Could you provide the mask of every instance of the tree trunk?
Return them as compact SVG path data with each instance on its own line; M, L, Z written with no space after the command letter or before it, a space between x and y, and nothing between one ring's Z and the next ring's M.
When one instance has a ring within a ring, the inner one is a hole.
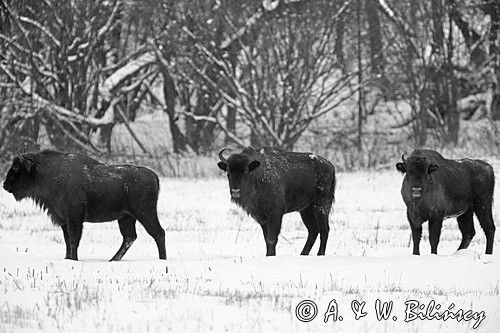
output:
M227 106L227 110L226 125L228 132L235 134L236 134L236 112L234 108ZM232 141L228 135L226 135L225 140L226 145Z
M432 85L432 107L435 115L444 120L444 140L454 144L458 143L459 116L457 110L457 92L456 81L453 70L453 46L452 39L453 35L452 20L448 14L449 22L449 40L445 43L444 30L444 24L445 12L442 0L434 0L431 2L432 22L433 27L432 32L433 49L429 61L429 67L427 68ZM436 122L435 126L440 126L439 122Z
M112 132L114 127L114 123L109 125L103 126L99 128L97 132L98 134L98 147L100 148L104 148L108 154L111 154L111 146Z
M164 111L167 115L169 119L169 126L172 139L173 149L174 153L182 153L187 151L187 141L185 137L182 133L177 125L176 121L175 108L175 99L177 94L174 83L171 77L166 68L162 68L163 84L163 89L165 101L165 107Z
M363 125L364 114L363 110L364 102L363 76L362 57L362 45L361 36L362 38L361 29L361 0L357 0L357 50L358 72L358 81L359 87L358 94L358 132L357 145L358 151L362 151L363 147L362 148Z
M343 16L339 16L338 18L338 22L336 24L336 34L335 39L334 50L337 60L340 64L344 71L346 71L345 67L344 48L343 40L344 38L344 24L345 24Z
M427 141L427 105L426 98L422 96L417 83L418 78L417 77L414 66L416 55L415 50L407 39L406 48L406 60L408 80L408 84L410 89L409 96L412 113L412 115L415 119L413 126L413 132L415 139L415 143L417 147L424 147ZM418 9L418 5L415 1L410 1L410 25L415 26L418 22L416 17Z
M448 90L447 91L447 95L448 99L447 103L448 129L448 141L456 145L458 143L459 125L459 114L457 106L457 81L454 73L453 66L453 31L452 20L450 16L448 29L449 33L447 47L448 55L447 53L446 63L448 70L446 70L447 76L447 80L446 81Z
M262 141L256 133L252 129L250 137L250 146L255 148L263 146L267 146L268 144L263 143Z
M198 121L196 125L197 147L199 153L206 153L210 151L215 140L215 130L216 124L212 122L202 121ZM197 104L196 110L198 110L197 115L202 115L207 116L211 114L211 109L215 104L213 96L216 93L213 91L204 93L202 89L202 95L208 94L208 98L203 98L202 101Z
M36 118L27 119L21 122L21 124L16 132L17 132L15 136L12 136L12 138L9 142L12 146L8 149L14 152L18 152L35 151L39 149L37 142L39 134L40 125L40 121L38 117L34 117Z
M491 26L488 37L489 44L489 48L488 52L491 58L493 83L492 84L492 97L490 109L490 113L493 120L500 120L500 45L500 4L490 3L485 10L491 16Z
M106 67L114 65L118 62L119 55L118 51L120 47L121 31L121 24L117 24L113 31L111 33L110 37L104 41L106 47L98 50L100 57L96 60L100 62L99 66ZM110 124L97 129L97 147L103 149L109 154L111 154L111 141L114 124ZM97 118L102 118L112 101L104 101L96 115ZM98 81L96 81L95 100L95 106L97 105L98 87ZM118 16L121 16L119 12Z
M371 68L373 73L379 74L383 74L384 70L383 64L382 37L381 32L380 21L378 13L378 9L377 0L365 0L365 5L369 26L368 34L370 41L370 54Z
M233 107L227 106L226 127L229 133L236 134L236 111ZM233 52L232 52L230 56L230 61L232 68L233 71L236 71L237 54ZM228 135L226 135L225 140L226 145L232 141ZM231 94L231 97L234 97L234 94Z
M475 31L473 27L466 21L464 19L462 14L456 5L455 0L446 0L446 3L449 8L448 14L460 31L471 53L470 60L471 64L477 67L482 66L487 58L481 42L480 43L481 35Z

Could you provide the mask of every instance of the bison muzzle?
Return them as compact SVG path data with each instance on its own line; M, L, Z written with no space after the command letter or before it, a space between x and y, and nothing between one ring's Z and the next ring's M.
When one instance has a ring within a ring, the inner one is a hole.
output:
M8 172L3 186L5 190L13 194L17 201L26 198L32 198L38 206L46 210L54 224L61 227L66 245L66 259L78 260L77 252L81 237L84 222L105 222L117 219L123 239L122 245L111 260L116 261L123 257L137 237L135 225L137 219L155 240L158 250L160 259L166 259L165 240L165 233L158 220L157 213L157 203L159 191L159 180L156 174L147 168L128 165L106 165L86 156L78 154L70 154L46 150L38 153L28 153L14 158L12 165Z

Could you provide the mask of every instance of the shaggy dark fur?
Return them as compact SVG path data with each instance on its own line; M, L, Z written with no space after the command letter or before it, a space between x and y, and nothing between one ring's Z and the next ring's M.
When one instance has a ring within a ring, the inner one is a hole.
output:
M154 172L146 168L128 165L106 165L86 156L52 151L43 151L35 154L24 154L14 159L3 186L5 190L13 194L16 200L31 198L41 207L46 210L54 223L62 228L66 245L66 259L78 260L77 251L81 237L83 222L103 222L117 219L123 238L123 242L119 250L111 260L120 260L136 239L135 221L139 221L154 239L157 245L160 259L166 259L165 242L165 233L158 220L157 213L157 202L159 190L159 180Z
M436 151L428 150L415 150L409 157L396 164L397 170L405 174L401 192L404 201L407 207L407 216L412 231L413 243L413 254L420 255L419 247L422 231L422 225L425 221L429 221L429 237L431 248L431 253L436 254L440 236L443 219L457 217L458 225L462 235L462 240L457 250L466 249L475 235L473 220L473 214L475 213L486 236L486 254L492 254L495 230L492 214L493 195L495 182L493 168L487 163L481 160L467 159L454 160L446 159Z
M274 256L280 230L283 215L290 212L299 211L303 221L308 230L308 237L301 254L308 255L319 233L320 237L320 244L318 255L324 255L329 231L329 214L334 200L335 184L335 170L333 165L325 159L314 154L289 152L271 148L261 148L256 151L249 147L236 154L231 155L228 159L224 158L221 151L219 155L221 161L217 163L219 168L227 172L231 197L232 201L239 205L261 225L266 243L266 256Z

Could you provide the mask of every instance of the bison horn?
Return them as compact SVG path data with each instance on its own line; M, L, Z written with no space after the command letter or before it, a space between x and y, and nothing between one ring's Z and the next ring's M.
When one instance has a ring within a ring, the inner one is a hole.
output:
M228 148L226 148L222 149L219 153L219 159L223 162L227 162L227 159L223 156L223 152Z
M406 158L406 154L402 154L402 161L405 162Z

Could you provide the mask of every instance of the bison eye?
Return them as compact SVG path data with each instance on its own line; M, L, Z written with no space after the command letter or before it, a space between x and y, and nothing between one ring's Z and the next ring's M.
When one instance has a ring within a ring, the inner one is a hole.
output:
M430 164L428 168L428 172L429 174L437 170L438 169L438 165L432 164Z
M253 171L254 170L258 167L259 167L261 163L259 161L255 160L256 161L252 161L249 165L249 171Z

